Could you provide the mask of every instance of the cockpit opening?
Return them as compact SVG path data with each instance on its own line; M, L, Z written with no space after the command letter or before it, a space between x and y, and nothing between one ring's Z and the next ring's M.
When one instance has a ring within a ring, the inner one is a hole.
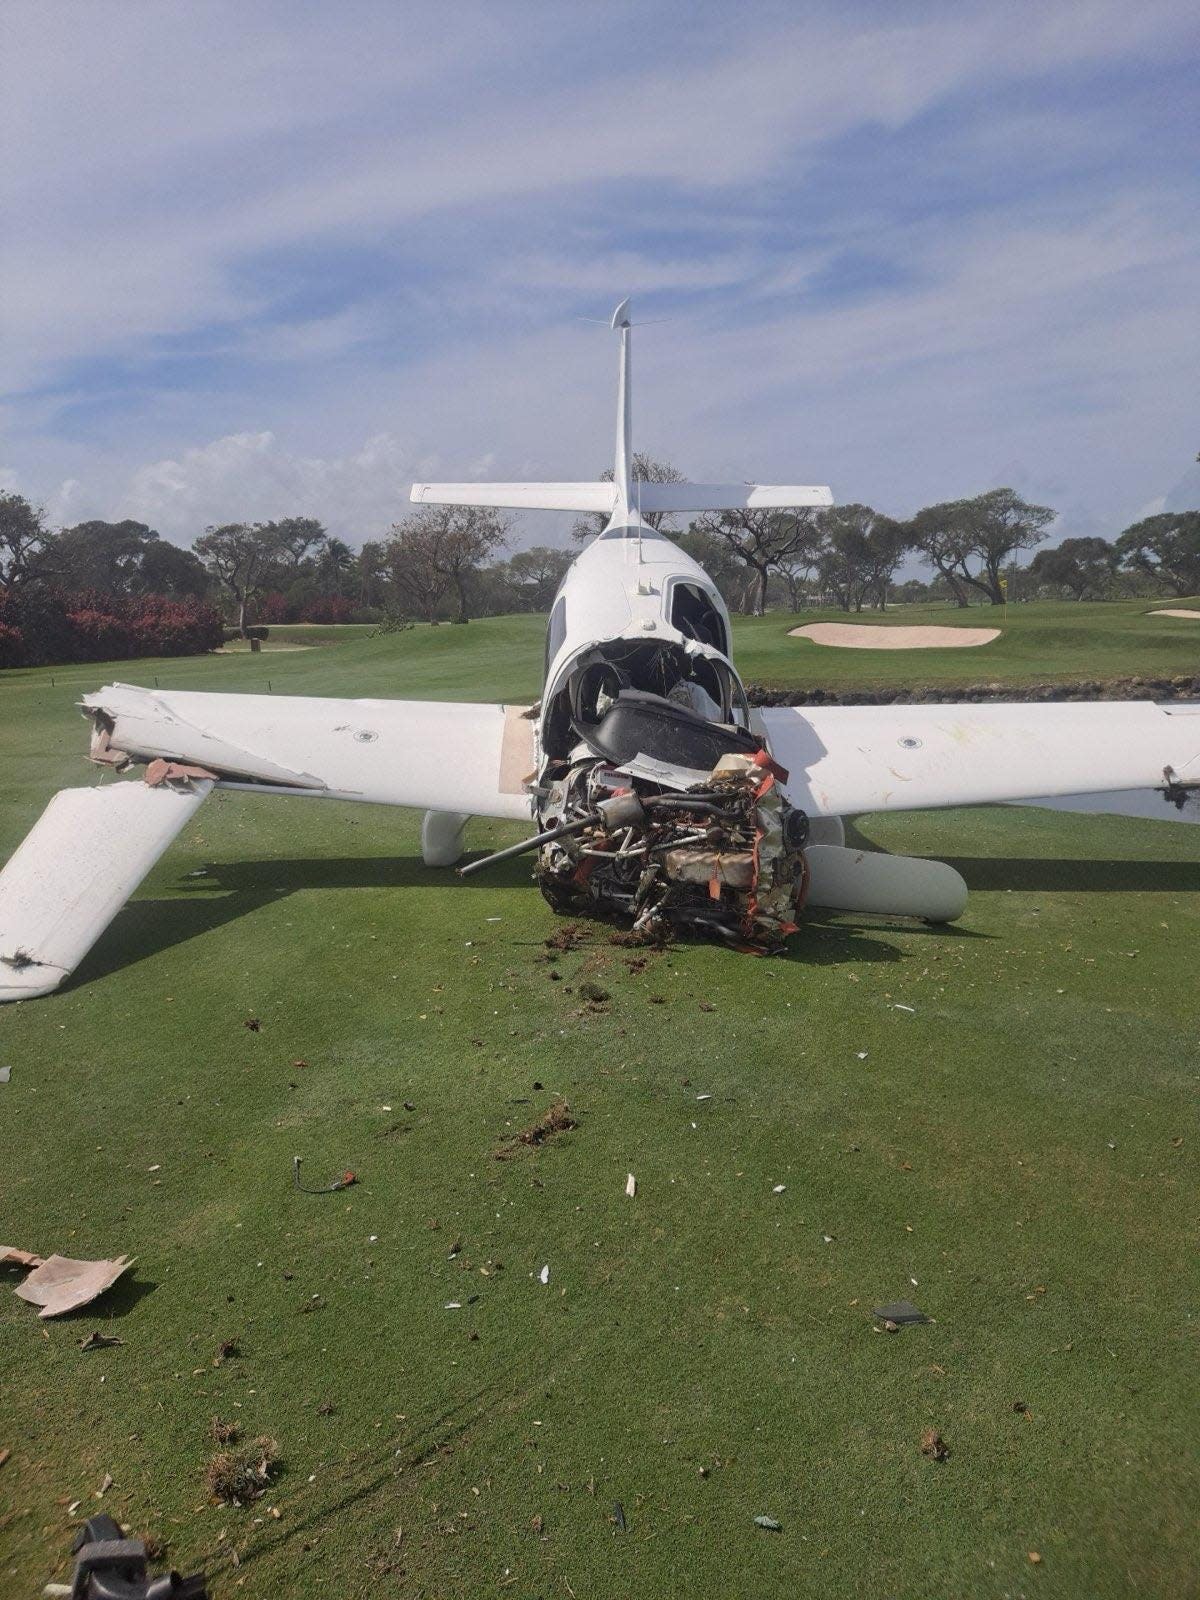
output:
M724 661L689 651L679 644L656 641L617 640L594 647L579 658L548 701L543 727L543 754L553 760L567 760L577 740L576 727L596 725L615 704L622 691L631 690L657 695L712 722L746 728L749 722L749 709L743 688L731 668Z

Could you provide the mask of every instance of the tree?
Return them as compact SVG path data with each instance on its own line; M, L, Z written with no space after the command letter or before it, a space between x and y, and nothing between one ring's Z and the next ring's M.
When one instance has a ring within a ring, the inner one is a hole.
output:
M367 609L377 605L381 586L387 574L388 566L386 547L382 541L365 541L355 560L355 575L357 580L359 605Z
M631 464L631 475L635 500L632 509L636 509L636 496L637 482L664 484L685 482L684 476L669 463L658 461L643 452L635 452ZM580 542L590 539L603 530L608 520L602 512L579 516L571 527L571 537ZM647 512L643 518L647 525L665 532L671 531L675 525L669 513ZM613 468L608 468L600 474L599 481L612 483L614 476Z
M165 542L147 525L130 519L115 523L95 519L66 528L50 539L51 558L59 582L67 591L91 591L122 596L155 593L171 597L205 595L211 583L196 555Z
M960 510L963 501L937 503L918 512L907 525L912 547L920 552L936 570L951 592L959 609L969 606L967 587L960 574L970 555L970 542Z
M1063 540L1057 547L1037 551L1030 565L1028 574L1035 584L1068 590L1078 602L1105 593L1112 583L1118 557L1114 544L1099 537L1078 537Z
M1200 511L1165 512L1143 519L1126 529L1115 542L1118 556L1124 568L1142 573L1169 587L1175 595L1186 596L1200 594Z
M751 589L757 585L757 576L750 573L732 552L727 543L693 524L686 531L675 538L677 545L701 566L716 585L718 590L731 610L744 611L748 606Z
M12 590L45 571L45 558L51 537L45 526L45 512L39 507L34 507L20 495L0 491L0 586Z
M817 570L823 588L834 594L843 610L861 611L870 596L882 610L886 605L887 591L894 573L910 544L910 534L902 525L864 505L849 504L821 511L814 521L821 542Z
M507 577L519 600L531 611L548 611L561 582L573 559L570 552L545 546L535 546L514 554L507 563Z
M336 592L340 592L343 581L355 564L355 554L346 542L334 536L325 535L316 558L317 573L323 585Z
M202 598L212 591L212 581L203 564L195 554L160 538L147 546L142 555L140 566L141 592L159 594L173 598Z
M1010 488L999 488L970 499L934 505L918 513L907 527L912 546L920 550L950 584L960 605L966 606L965 584L983 593L992 604L1004 604L1005 595L999 579L1004 567L1015 551L1033 548L1045 538L1047 528L1057 514L1050 508L1027 503Z
M780 570L781 563L793 560L803 552L817 553L817 538L814 521L809 511L787 512L742 509L701 515L691 525L689 532L699 532L717 540L754 574L752 608L755 615L764 615L768 581L772 570Z
M315 548L327 542L326 530L317 519L308 517L290 517L255 525L272 545L275 560L296 569L312 554Z
M195 540L194 549L209 571L230 594L237 608L237 625L240 633L245 634L248 607L261 593L269 576L272 563L277 559L278 549L272 524L232 523L209 528Z
M409 534L431 574L443 579L443 587L452 586L458 595L457 622L469 622L468 582L470 577L486 558L504 545L511 527L511 520L488 507L426 505L395 525L395 534Z
M382 546L393 595L398 604L396 609L415 612L431 624L437 621L438 609L448 586L448 578L434 566L432 556L437 534L425 523L418 524L416 518L408 518L406 523L395 525L392 535Z

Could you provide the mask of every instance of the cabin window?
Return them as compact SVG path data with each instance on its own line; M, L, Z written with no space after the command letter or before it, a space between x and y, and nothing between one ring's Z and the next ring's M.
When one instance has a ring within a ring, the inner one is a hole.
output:
M715 648L725 655L729 654L725 625L713 595L699 584L677 583L672 588L670 621L672 626L685 636Z
M548 674L551 663L557 655L566 637L566 596L560 596L552 607L548 623L544 671Z

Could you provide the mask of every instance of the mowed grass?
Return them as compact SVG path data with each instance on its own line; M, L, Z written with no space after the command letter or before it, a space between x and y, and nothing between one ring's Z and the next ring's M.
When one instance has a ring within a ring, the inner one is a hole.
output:
M875 689L906 681L941 687L993 683L1018 685L1075 680L1106 681L1125 676L1166 677L1200 674L1200 620L1152 615L1156 606L1198 606L1200 602L1143 600L1107 603L1027 603L1002 607L900 606L886 612L851 614L828 610L736 620L735 629L738 663L745 679L767 685ZM979 646L880 652L832 647L789 636L789 629L817 620L884 627L925 625L1000 628L1000 638Z
M656 954L613 948L601 927L553 962L542 941L560 927L517 862L464 883L420 865L415 813L223 794L202 810L63 993L2 1012L0 1238L29 1249L139 1258L135 1270L91 1310L46 1325L10 1292L1 1296L0 1573L13 1596L68 1574L73 1527L100 1508L167 1541L172 1566L207 1568L215 1596L419 1595L1108 1596L1194 1593L1197 1562L1195 1159L1200 829L1004 808L860 820L873 846L953 859L974 887L966 918L952 931L837 917L808 920L786 959L758 960L695 944ZM528 699L538 688L539 619L509 618L280 654L269 671L278 692ZM74 694L113 677L215 689L266 688L260 658L222 658L4 675L0 855L13 848L56 786L89 781ZM278 1440L283 1470L262 1501L242 1509L208 1505L202 1479L213 1415ZM562 1095L577 1128L501 1161L495 1154ZM936 1320L892 1335L872 1331L873 1305L909 1297ZM351 1168L358 1184L328 1196L296 1192L292 1155L314 1187ZM477 820L472 849L507 843L520 829ZM94 1327L123 1338L122 1346L83 1354L77 1344ZM920 1454L931 1426L952 1451L940 1464ZM610 995L597 1009L578 990L589 979Z

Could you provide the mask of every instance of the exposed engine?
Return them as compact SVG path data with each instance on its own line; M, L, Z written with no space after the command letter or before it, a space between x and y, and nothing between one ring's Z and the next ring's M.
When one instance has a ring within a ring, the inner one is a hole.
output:
M793 930L806 893L808 817L784 798L779 782L786 776L744 724L749 718L736 679L721 661L671 645L626 646L619 658L601 648L578 664L548 720L552 732L538 792L539 834L501 855L537 850L535 876L547 900L561 913L620 917L649 938L684 932L708 935L748 949L775 950Z
M591 755L578 761L555 787L550 803L562 820L538 851L536 876L545 897L560 912L627 916L634 930L651 936L684 931L707 934L741 945L776 950L795 927L795 913L803 898L805 815L785 802L776 783L778 770L764 753L729 752L687 789L670 787Z

